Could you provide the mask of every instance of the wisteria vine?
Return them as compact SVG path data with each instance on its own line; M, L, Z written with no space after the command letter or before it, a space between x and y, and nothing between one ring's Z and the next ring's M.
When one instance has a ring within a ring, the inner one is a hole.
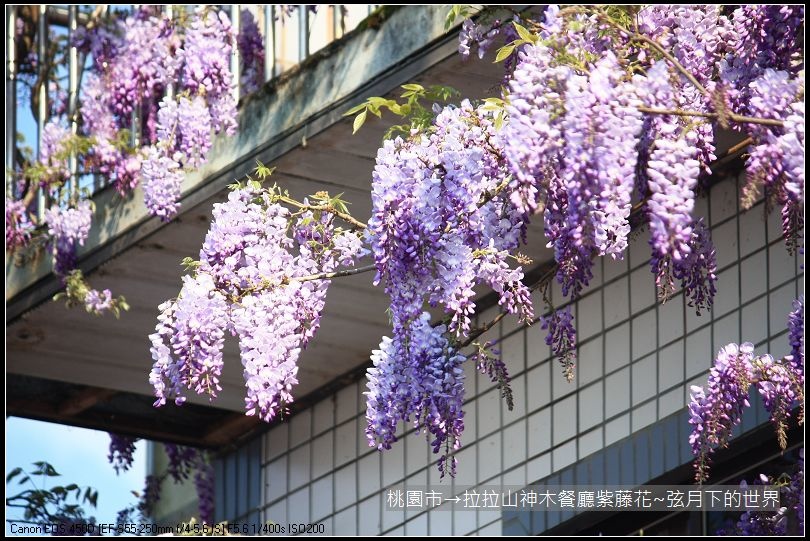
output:
M75 188L89 174L104 176L124 198L141 185L148 212L167 222L177 215L185 173L204 164L216 133L236 134L237 105L232 88L231 51L237 46L243 59L240 83L246 92L253 92L264 82L264 44L250 9L241 10L241 31L235 35L225 12L204 6L196 9L178 8L171 12L158 6L141 5L130 12L118 12L112 17L103 17L97 9L86 26L80 27L65 45L76 47L82 59L87 59L75 115L68 119L67 95L57 74L57 64L67 60L50 57L39 59L34 55L23 59L20 76L33 88L47 83L51 115L44 127L38 157L19 160L13 187L6 197L6 251L19 254L21 261L31 256L25 250L50 245L54 255L54 272L62 278L68 305L82 305L91 313L119 312L129 308L124 298L89 288L83 275L76 270L76 247L84 242L94 216L86 189ZM44 193L48 208L38 224L35 198L39 189ZM19 18L18 30L22 35L28 26ZM41 74L43 65L46 77L44 82L30 74ZM32 106L39 95L31 90ZM52 34L49 39L59 43L62 39ZM67 126L75 120L76 133Z
M169 479L176 483L183 483L192 476L197 493L200 520L203 524L212 525L214 518L214 488L213 467L205 452L196 448L175 444L166 443L163 447L169 462L165 472L158 474L151 474L146 477L144 490L139 494L137 503L119 511L116 524L124 526L136 521L147 522L153 519L152 514L156 504L160 500L162 484ZM108 458L117 473L128 470L133 462L133 455L138 438L109 433L110 442Z
M316 203L291 199L276 189L239 189L214 210L215 218L195 268L177 299L162 305L152 351L155 364L150 378L160 405L170 398L181 404L186 390L216 395L225 334L238 334L247 387L246 412L271 422L292 400L300 351L316 331L329 279L371 269L390 298L391 337L384 337L368 371L367 435L370 445L387 450L396 440L398 422L410 423L428 435L442 472L453 472L463 429L463 364L468 356L510 397L508 372L487 352L494 343L477 340L507 313L531 324L535 319L530 293L542 288L546 305L541 325L569 380L573 378L577 340L570 305L590 283L595 256L624 257L634 224L648 223L651 269L663 303L680 286L698 315L711 309L717 284L717 260L705 218L694 214L696 196L706 187L717 152L715 137L718 129L737 130L752 149L745 159L750 181L742 197L750 205L759 190L781 207L788 249L799 247L804 191L803 83L798 33L803 7L749 6L727 13L715 6L550 7L537 18L528 12L462 24L459 47L465 57L477 46L480 57L499 35L508 40L495 56L508 62L502 96L435 107L428 123L415 97L427 95L422 85L405 85L404 103L375 97L352 109L356 129L383 106L411 123L402 136L388 138L378 152L372 179L372 218L363 225L325 194ZM719 354L708 394L695 394L694 418L701 409L718 413L692 441L704 456L724 441L745 404L749 387L756 384L783 438L791 403L804 401L795 360L755 356L751 345L730 345ZM535 282L528 281L521 249L529 222L540 214L555 264ZM473 327L478 287L492 288L503 312L491 322ZM367 245L374 264L352 270L340 269L360 256ZM555 276L564 297L551 303L547 288ZM432 323L426 307L438 307L445 315ZM729 394L737 405L728 410L716 392ZM342 219L351 229L336 235L333 221ZM335 253L344 242L352 243L345 261ZM454 7L449 21L464 12Z
M246 389L246 412L269 422L284 414L293 401L300 354L317 331L330 279L369 270L390 297L391 337L383 338L368 374L368 443L385 450L393 444L398 422L410 422L428 435L443 473L453 471L463 429L463 364L468 356L508 394L508 373L486 353L493 343L477 341L494 323L473 326L481 286L492 289L502 310L530 324L536 320L530 293L557 279L563 298L545 301L540 324L568 379L573 379L577 339L570 306L591 283L595 256L624 257L633 225L647 223L653 275L663 302L680 286L697 314L710 310L717 285L717 262L706 220L695 214L695 198L708 184L720 129L740 134L748 177L741 201L746 208L764 194L767 210L779 208L788 251L801 249L804 202L803 6L744 6L727 11L717 6L658 6L572 6L468 18L460 25L459 52L484 57L497 40L506 40L495 56L506 64L503 91L498 97L425 109L414 105L413 96L427 94L421 85L406 85L406 103L369 101L358 115L379 114L380 103L411 122L402 136L386 140L378 152L372 179L372 217L366 225L351 216L341 199L320 193L302 201L252 180L232 191L226 203L218 204L198 261L191 261L179 296L162 304L155 333L150 335L156 405L183 403L189 391L214 398L221 389L222 347L228 336L238 337ZM6 199L6 246L14 253L39 242L50 245L67 300L94 313L127 309L126 300L89 287L76 267L76 250L88 237L94 212L85 194L69 190L72 157L84 171L107 175L124 196L140 185L150 214L167 221L177 214L185 172L205 164L215 133L233 134L238 126L229 57L237 46L244 61L239 77L245 90L255 90L264 78L260 32L249 11L242 11L238 36L225 13L206 7L170 16L154 6L143 6L126 16L90 26L72 39L93 64L81 93L77 135L68 126L64 94L56 80L40 155L18 173L12 197ZM706 418L693 442L702 457L726 441L753 384L759 389L782 438L793 401L803 402L803 360L791 330L792 355L781 359L754 355L750 344L726 346L718 356L708 393L695 391L693 418ZM532 284L521 252L530 220L541 220L555 262L551 272ZM32 213L34 192L42 187L50 199L41 224ZM110 455L126 466L124 442ZM374 264L351 268L369 251ZM428 305L444 313L431 323ZM449 18L474 14L456 7ZM283 5L277 12L282 19L292 11ZM731 410L717 405L733 397Z

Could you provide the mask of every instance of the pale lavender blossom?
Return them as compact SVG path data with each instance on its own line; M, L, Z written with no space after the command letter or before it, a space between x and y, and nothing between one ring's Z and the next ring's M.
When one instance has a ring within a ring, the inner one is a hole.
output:
M100 292L94 289L92 289L87 292L85 299L85 305L87 310L96 314L100 314L109 310L112 308L113 304L111 291L107 288Z

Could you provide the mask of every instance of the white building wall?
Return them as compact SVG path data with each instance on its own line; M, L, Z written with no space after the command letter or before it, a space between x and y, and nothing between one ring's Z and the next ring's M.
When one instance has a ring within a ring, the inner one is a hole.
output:
M511 374L516 408L508 412L494 385L468 365L464 433L457 478L440 480L433 455L424 436L407 435L386 453L367 447L365 433L365 380L351 384L268 432L263 439L263 520L278 523L324 523L326 534L501 534L500 511L392 511L384 508L387 489L408 486L455 487L513 485L526 486L686 407L690 384L704 384L714 353L728 342L752 341L759 351L781 356L788 352L786 324L792 301L804 290L800 257L789 256L782 241L778 211L765 222L762 202L746 213L739 213L739 180L729 179L719 182L698 204L697 214L708 217L718 259L718 291L712 312L697 318L680 293L663 305L656 303L654 278L649 269L648 232L635 232L629 253L622 262L598 257L592 284L575 306L579 348L575 383L567 383L544 341L545 332L538 326L519 327L508 317L499 328L502 354ZM559 289L554 289L553 300L561 300ZM482 316L482 321L491 319L494 311ZM542 303L538 297L534 306L540 311Z

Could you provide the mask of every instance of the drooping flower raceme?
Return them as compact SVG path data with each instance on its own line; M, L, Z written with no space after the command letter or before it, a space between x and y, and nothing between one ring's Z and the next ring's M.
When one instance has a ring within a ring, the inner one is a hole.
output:
M102 67L107 67L105 80L110 89L114 111L122 117L129 117L134 109L145 99L151 99L163 91L167 85L176 79L180 59L172 52L175 45L172 27L165 15L147 6L143 6L124 21L119 23L116 31L123 36L115 45L115 55L101 57Z
M651 236L650 243L653 249L653 255L650 263L660 290L667 292L671 290L671 277L674 273L673 267L677 266L689 256L692 236L692 213L694 206L694 191L699 173L699 164L694 155L694 148L684 139L671 140L659 139L648 163L648 188L651 195L648 202ZM665 299L669 294L662 294Z
M174 399L179 405L186 400L182 389L189 388L200 394L207 393L213 398L221 389L219 382L222 366L222 348L228 323L228 308L225 297L216 287L211 276L201 272L196 277L184 276L183 286L177 300L161 304L160 323L155 334L150 335L152 356L156 361L149 379L155 388L157 400L155 405L164 405L167 399Z
M46 123L43 131L40 145L39 162L46 167L47 175L44 181L53 181L57 182L66 180L70 177L70 172L65 154L65 143L71 138L71 130L57 119L52 119Z
M194 481L199 503L198 505L200 516L200 521L205 524L212 525L214 521L215 473L213 465L208 462L201 462L198 466L195 474Z
M458 49L460 54L464 59L468 58L473 47L477 45L477 54L479 59L483 58L499 33L501 28L501 23L497 20L488 25L475 24L471 19L465 19L462 24L462 28L459 34L459 44Z
M573 323L573 318L570 308L553 311L549 316L541 318L541 328L549 330L545 340L547 345L551 346L553 354L558 357L563 368L563 373L567 381L573 381L574 373L576 350L576 332Z
M634 172L636 167L635 141L642 128L642 116L637 109L640 103L631 85L620 82L623 73L614 55L608 52L593 68L588 77L571 74L567 82L565 97L565 115L562 124L565 148L562 177L566 192L567 210L560 235L555 245L555 256L560 266L559 278L565 296L569 291L575 296L588 283L593 250L602 255L609 254L619 259L627 246L627 236L630 231L629 219Z
M238 48L243 67L240 79L242 90L248 94L256 91L265 82L264 64L265 58L264 41L255 18L249 9L242 9L240 15L240 29L237 39Z
M572 70L568 67L552 65L553 51L548 47L539 44L527 47L519 53L519 60L509 85L510 97L507 110L511 119L498 136L500 146L503 150L513 178L509 187L512 195L512 203L520 210L527 214L534 212L542 196L542 187L545 182L553 186L560 184L559 173L561 167L563 142L561 135L563 112L562 98L567 80ZM565 202L553 198L553 188L549 188L549 200L546 213L560 212L554 206L564 206ZM549 234L549 228L547 224L547 234L552 242L554 233Z
M120 473L129 469L133 462L133 454L135 450L135 443L139 440L136 438L109 433L110 441L108 459L115 469L116 473Z
M756 116L784 121L784 126L759 126L751 131L757 140L746 163L748 182L745 189L749 206L753 197L763 188L770 201L782 206L783 234L790 252L794 253L799 244L803 225L804 175L804 105L800 99L803 94L804 85L800 80L792 78L789 72L766 69L749 84L750 98L749 111Z
M473 308L473 287L481 280L500 292L500 302L509 311L531 318L528 293L522 282L522 270L510 267L505 260L518 245L525 225L521 214L504 195L500 182L504 168L501 160L491 149L494 132L491 115L465 101L459 108L447 107L437 116L433 133L407 141L400 139L386 142L378 154L372 185L373 211L368 230L377 268L377 282L384 277L386 290L390 297L394 330L404 329L420 316L425 300L433 304L442 304L452 317L450 329L460 335L467 335Z
M770 355L754 356L752 344L746 343L741 345L731 344L721 349L711 369L707 389L693 385L689 407L692 430L689 440L695 457L696 480L703 481L708 478L710 454L717 448L726 446L735 426L741 422L743 409L749 406L749 387L754 386L762 397L766 409L770 414L771 421L775 426L780 446L784 449L787 444L787 422L795 405L800 406L799 423L803 423L804 411L804 391L803 352L800 363L794 360L794 352L782 359L776 359ZM793 348L803 346L803 298L794 302L795 310L789 314L790 341Z
M194 95L204 96L211 110L212 126L215 133L225 132L230 135L234 135L236 128L236 104L231 88L230 58L233 45L230 22L225 12L201 9L195 14L189 27L186 31L183 46L185 63L181 71L182 87Z
M726 43L727 54L718 63L719 76L726 88L731 102L738 113L748 114L751 94L750 84L767 69L790 72L794 75L804 65L801 61L803 54L801 33L804 17L804 5L748 5L737 8L731 15Z
M184 277L184 285L177 299L163 304L156 332L151 336L154 365L150 378L157 398L155 405L163 405L168 398L182 404L185 389L216 397L222 366L222 347L227 331L238 336L247 391L246 412L269 422L293 400L291 389L297 382L297 362L301 351L317 331L329 281L321 279L298 279L334 269L339 261L350 264L364 252L361 242L340 238L356 233L333 228L333 214L306 212L294 218L288 209L275 202L273 194L249 187L230 192L227 202L215 204L213 222L204 242L196 275Z
M162 151L155 147L150 147L141 166L141 172L144 184L143 186L146 206L150 213L166 221L172 220L178 209L182 183L184 175L179 162L180 155L166 156Z
M433 437L431 444L435 453L444 452L439 462L439 468L443 475L448 472L455 474L456 459L449 457L451 453L460 448L463 429L463 398L464 394L462 362L466 359L451 346L444 334L446 328L440 325L432 328L429 313L423 313L409 327L407 336L384 337L379 349L372 353L373 367L368 370L367 426L366 431L370 446L388 450L396 440L397 425L400 421L413 424Z
M724 445L731 436L732 429L741 422L743 410L750 405L748 396L753 357L753 344L745 343L741 345L730 344L721 349L710 372L707 389L693 385L689 407L692 432L689 439L693 452L697 458L695 465L697 480L703 480L708 477L708 464L709 454L716 448Z
M701 311L710 309L716 292L717 272L716 252L708 229L702 217L691 223L691 236L688 255L682 260L674 262L674 277L681 280L681 284L685 291L688 305L695 308L697 315L700 315Z
M202 452L194 448L182 445L168 443L163 446L168 458L167 473L175 482L182 482L189 478L192 471L199 465L202 458Z
M76 256L75 251L77 245L83 245L89 233L92 217L92 206L88 200L81 200L74 209L54 206L45 211L44 220L48 227L48 232L54 240L55 255L54 264L54 272L61 276L65 275L76 266Z
M789 335L788 335L791 348L791 355L790 364L794 373L801 377L801 383L803 386L804 376L804 364L805 360L804 345L804 295L793 301L793 306L794 310L789 313L788 321Z

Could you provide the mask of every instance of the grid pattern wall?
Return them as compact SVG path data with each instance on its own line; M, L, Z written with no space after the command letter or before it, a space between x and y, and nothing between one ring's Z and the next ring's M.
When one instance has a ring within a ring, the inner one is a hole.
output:
M782 355L788 352L786 324L792 301L804 290L800 257L789 256L782 241L778 211L765 221L762 202L743 214L738 207L739 180L727 179L716 184L706 198L699 199L697 213L708 217L717 251L718 291L712 311L697 317L680 292L663 305L656 302L654 279L649 269L648 232L637 233L623 262L598 257L591 286L574 307L579 346L575 382L567 383L544 341L544 331L537 325L520 327L507 317L499 327L501 355L511 374L515 400L514 411L508 411L493 384L468 363L464 433L457 478L439 480L435 457L424 437L409 434L383 454L365 444L365 380L351 384L268 432L263 438L261 463L263 472L262 513L263 521L323 523L327 534L501 534L502 522L499 510L451 511L385 510L386 489L406 486L450 489L473 486L526 485L549 476L677 412L687 405L690 384L704 384L714 353L725 344L742 340L754 342L758 351ZM552 300L562 299L559 289L552 288ZM495 313L480 316L487 322Z
M215 477L216 481L214 494L215 512L215 523L226 521L232 524L260 524L259 513L261 490L261 481L260 462L256 459L261 453L261 442L255 440L235 451L214 461Z

